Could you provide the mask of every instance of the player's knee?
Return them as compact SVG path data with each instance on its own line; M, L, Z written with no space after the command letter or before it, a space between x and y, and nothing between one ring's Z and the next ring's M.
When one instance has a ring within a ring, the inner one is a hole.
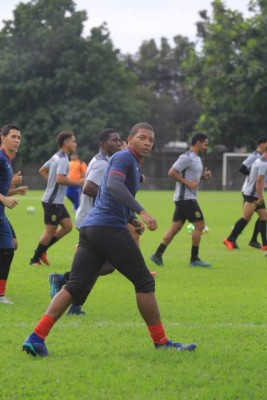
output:
M135 289L136 293L145 293L154 292L155 290L155 281L153 277L149 274L146 278L141 281L135 283Z

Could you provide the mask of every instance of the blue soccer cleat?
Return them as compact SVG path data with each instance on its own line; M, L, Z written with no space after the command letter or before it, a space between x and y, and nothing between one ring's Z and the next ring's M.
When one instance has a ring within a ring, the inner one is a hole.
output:
M81 306L79 306L72 304L69 309L67 313L67 315L85 315L85 312L81 310Z
M60 274L53 273L49 274L50 293L50 297L52 298L60 291L62 287L66 282L63 274Z
M197 346L197 345L193 343L184 345L180 343L176 343L170 340L164 344L154 344L156 350L157 349L173 349L179 351L194 351Z
M24 342L22 347L23 351L26 351L26 353L31 355L34 357L38 356L43 357L49 356L48 355L48 351L44 342L41 338L36 335L37 334L32 333Z

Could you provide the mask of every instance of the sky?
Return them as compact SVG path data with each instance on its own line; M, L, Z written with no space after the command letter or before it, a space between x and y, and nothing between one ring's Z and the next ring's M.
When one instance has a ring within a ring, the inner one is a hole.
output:
M200 20L198 12L205 9L211 15L211 4L212 0L74 0L76 6L76 10L86 10L88 19L84 27L84 35L88 36L92 28L100 25L106 21L110 33L110 37L115 47L121 50L122 53L126 53L135 54L143 41L153 39L159 44L161 36L167 38L171 45L174 36L179 35L186 36L192 41L196 41L196 22ZM13 11L20 0L0 0L0 29L3 27L2 20L13 19ZM248 6L249 0L225 0L224 3L228 8L242 12L244 16L248 16ZM20 2L26 3L29 1L24 0Z

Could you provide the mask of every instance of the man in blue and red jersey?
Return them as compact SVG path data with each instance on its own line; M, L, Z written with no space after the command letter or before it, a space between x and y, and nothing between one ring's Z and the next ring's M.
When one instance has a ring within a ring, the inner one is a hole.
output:
M126 227L128 221L132 222L138 231L142 232L145 224L151 232L157 229L157 221L145 211L144 207L135 200L135 195L138 190L140 181L140 166L142 159L150 153L154 143L154 132L152 126L146 123L139 123L132 128L128 139L128 148L114 154L110 159L103 179L98 191L94 206L82 222L80 229L79 245L73 261L70 277L66 285L52 300L46 312L36 326L33 332L25 341L23 345L23 350L32 355L48 356L48 352L44 341L54 324L63 314L69 305L75 301L83 303L104 262L108 261L134 285L138 309L148 328L151 337L156 348L169 348L179 350L195 350L196 344L183 345L179 343L175 343L167 339L162 324L155 294L155 282L149 271L139 248ZM135 213L139 215L141 219L136 218Z
M17 200L7 196L10 189L13 173L11 162L13 156L17 151L19 147L21 139L20 129L14 125L9 124L4 126L1 130L0 166L0 304L12 304L12 302L5 297L5 293L6 285L10 269L14 254L14 248L11 228L5 214L5 207L12 209L18 204Z

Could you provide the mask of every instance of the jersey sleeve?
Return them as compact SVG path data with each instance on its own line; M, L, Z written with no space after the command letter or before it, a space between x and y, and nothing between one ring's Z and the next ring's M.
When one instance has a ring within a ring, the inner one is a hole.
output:
M69 162L67 156L65 159L65 157L60 159L57 166L57 170L56 174L64 175L68 175L69 169Z
M182 172L184 170L189 167L190 163L190 157L188 155L184 154L182 154L173 165L172 167L178 171L178 172Z
M128 169L132 166L133 160L132 156L129 152L125 150L126 151L121 151L114 154L110 159L110 163L109 174L116 174L120 175L125 178L127 174Z
M95 162L86 178L86 181L90 181L97 185L98 186L100 186L101 183L104 175L104 173L107 167L107 161L103 160L100 160Z

